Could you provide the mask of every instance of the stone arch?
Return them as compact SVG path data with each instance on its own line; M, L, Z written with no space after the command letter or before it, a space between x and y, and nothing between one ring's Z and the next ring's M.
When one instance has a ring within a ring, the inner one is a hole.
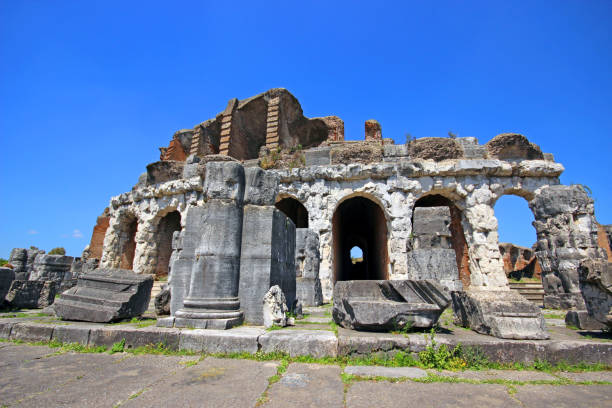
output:
M280 195L277 199L275 204L276 208L283 212L286 216L292 220L297 228L308 228L309 222L309 216L308 211L304 205L296 198L292 196L288 195Z
M386 215L381 204L364 194L353 194L340 200L334 211L332 219L332 252L333 282L340 280L388 280L388 270L389 260L387 244L389 232ZM363 254L363 262L355 264L351 263L350 249L355 246L361 247Z
M166 214L158 216L157 226L154 239L156 248L155 268L154 271L156 278L167 276L169 271L169 264L172 251L172 241L174 232L181 230L181 215L179 211L175 209L170 209L163 212Z
M418 207L448 207L450 211L451 221L449 227L451 234L451 246L455 253L455 258L460 280L464 289L470 286L469 250L463 227L462 220L463 216L462 211L453 199L449 198L444 192L430 192L418 198L415 202L413 206L411 225L414 225L414 210Z
M123 269L133 269L134 260L136 248L136 236L138 229L138 219L132 212L126 212L119 216L119 221L118 236L119 240L118 247L119 267Z

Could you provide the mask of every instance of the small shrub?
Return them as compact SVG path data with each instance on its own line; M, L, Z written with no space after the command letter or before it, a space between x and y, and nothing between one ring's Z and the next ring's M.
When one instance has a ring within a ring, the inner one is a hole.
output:
M62 247L58 247L51 249L48 254L51 255L65 255L66 253L65 249Z

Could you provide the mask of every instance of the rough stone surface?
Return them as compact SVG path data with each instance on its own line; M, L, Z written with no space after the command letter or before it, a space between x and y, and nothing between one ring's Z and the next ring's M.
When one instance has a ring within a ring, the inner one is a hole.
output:
M34 262L32 271L29 278L31 280L54 281L60 292L72 286L72 275L71 271L74 258L70 256L41 254L36 257Z
M332 314L335 322L343 327L359 330L386 331L412 327L426 328L431 327L436 323L440 315L450 303L449 293L437 283L431 280L377 281L364 280L364 281L338 281L334 288L334 305Z
M9 291L10 287L12 283L15 278L15 272L10 268L0 267L0 307L3 307L5 297Z
M323 298L319 273L320 259L318 234L313 230L306 228L296 228L296 235L295 261L296 273L296 298L300 301L303 306L320 306L323 302Z
M456 159L462 157L463 153L462 148L456 140L448 138L436 138L429 137L425 138L422 138L411 141L409 145L409 151L412 158L428 160L441 161L449 159Z
M150 275L137 275L128 270L114 269L98 269L88 274L82 275L78 280L77 286L64 292L56 302L54 308L57 316L65 320L74 320L96 322L110 322L142 315L146 310L149 303L153 279Z
M273 285L263 297L263 323L266 328L269 328L273 326L278 326L282 327L287 326L287 312L289 311L286 299L281 289L278 285Z
M549 336L545 329L545 323L540 310L534 303L528 301L519 294L509 290L497 291L470 291L452 291L453 310L457 324L468 327L477 332L494 336L499 338L522 339L548 339Z
M530 203L530 207L534 213L535 219L534 223L538 236L538 241L536 247L536 255L542 270L542 281L545 292L544 303L545 308L555 308L581 310L586 310L583 297L580 288L578 270L581 262L586 259L607 259L605 250L599 247L597 240L598 225L594 216L593 202L581 185L563 186L559 185L543 188Z
M595 260L591 259L587 259L582 261L579 268L579 279L581 292L585 302L589 315L599 322L606 325L608 328L612 328L612 263L602 259Z
M16 308L38 308L42 309L54 303L57 287L56 283L53 281L33 281L13 280L5 299L9 306Z
M171 296L169 287L167 285L163 285L161 290L155 297L154 302L156 315L170 315L170 302Z
M296 298L295 255L295 225L285 214L272 206L261 206L245 205L244 210L243 233L240 260L240 303L247 322L260 325L264 323L265 319L262 310L262 300L271 287L278 285L284 294L289 310L293 309Z
M525 136L513 133L505 133L496 136L485 145L489 157L505 160L509 160L516 159L520 160L524 159L529 160L543 160L544 158L540 149L537 145L529 142Z

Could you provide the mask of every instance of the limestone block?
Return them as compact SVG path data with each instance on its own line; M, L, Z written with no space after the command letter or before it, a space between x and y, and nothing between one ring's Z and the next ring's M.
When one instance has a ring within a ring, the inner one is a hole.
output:
M73 276L70 272L74 258L70 256L58 255L49 255L46 254L37 256L34 262L33 269L29 279L32 280L40 280L55 281L59 285L64 281L70 280Z
M282 291L278 285L273 285L263 297L263 323L266 328L269 328L273 326L278 326L282 327L287 326L287 312L289 311L286 299Z
M0 267L0 307L3 305L5 297L9 291L11 285L15 278L15 272L10 268Z
M278 285L286 296L288 307L292 308L296 298L295 253L295 224L284 214L272 206L260 206L246 205L244 209L244 218L242 234L242 243L240 259L240 305L245 314L246 321L255 324L263 324L261 302L264 296L272 286Z
M54 281L35 281L13 280L5 299L8 304L14 308L44 308L54 303L57 286Z
M141 316L146 310L149 303L153 279L151 275L136 274L128 270L110 269L98 269L80 277L78 281L77 286L66 291L62 295L55 303L54 308L57 316L65 320L73 320L95 322L109 322Z
M596 320L612 329L612 263L602 260L586 259L580 265L579 273L580 281L580 288L589 314Z
M430 279L438 282L449 291L456 290L462 290L463 286L459 277L455 251L452 249L417 249L408 253L408 276L412 279L419 280L426 279Z
M278 192L278 188L280 177L275 173L264 170L258 167L250 167L245 169L245 183L244 204L261 205L274 205Z
M532 302L528 301L516 292L508 290L470 290L466 291L455 291L451 293L456 323L464 327L468 327L477 332L500 338L517 339L548 339L549 336L545 329L545 324L539 308Z
M239 163L230 161L215 161L206 163L206 175L204 189L206 196L210 199L222 199L235 200L237 204L241 204L244 198L245 180L244 168Z
M334 321L342 327L358 330L383 331L396 330L406 327L430 328L437 322L440 315L450 303L450 294L434 280L393 280L387 281L363 280L361 281L339 281L335 283L333 299L334 301L333 314Z

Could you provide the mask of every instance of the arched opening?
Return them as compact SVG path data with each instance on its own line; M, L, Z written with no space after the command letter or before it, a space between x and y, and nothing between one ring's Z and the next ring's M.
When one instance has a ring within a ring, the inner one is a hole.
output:
M275 206L294 222L296 228L308 228L308 212L304 205L296 199L292 197L285 197L276 202Z
M334 212L332 222L334 282L345 280L383 280L388 279L387 226L384 214L379 205L367 198L358 196L348 199L340 204ZM360 248L362 261L353 263L351 252L356 247Z
M416 202L414 206L412 223L413 227L413 236L414 232L415 223L420 220L415 220L415 210L420 207L448 207L450 214L450 223L446 226L450 232L450 243L441 243L439 244L449 246L454 250L455 260L457 267L458 277L463 288L466 289L470 284L469 257L468 252L468 248L461 221L462 215L459 209L450 199L438 194L433 194L422 197ZM438 244L434 243L433 248Z
M172 252L172 238L175 231L181 231L181 214L177 211L173 211L164 216L160 221L158 225L156 237L157 245L157 262L155 270L155 275L157 279L168 275L168 271L170 259Z
M133 269L133 262L135 253L136 243L135 238L138 226L138 221L136 217L132 215L126 216L120 225L119 239L120 255L120 268L129 270Z
M497 200L494 208L496 217L498 221L498 233L499 249L502 256L505 272L507 277L514 280L529 279L541 279L541 270L535 254L535 244L537 240L537 234L533 226L534 218L533 214L524 198L514 195L504 195Z

